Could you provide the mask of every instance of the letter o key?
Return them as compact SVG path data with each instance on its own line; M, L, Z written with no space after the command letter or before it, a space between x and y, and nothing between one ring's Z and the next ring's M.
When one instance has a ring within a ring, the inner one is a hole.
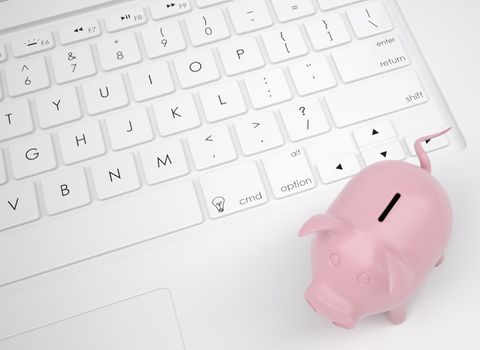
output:
M202 65L201 63L197 61L194 61L190 63L189 67L190 71L194 72L194 73L198 72L202 69Z

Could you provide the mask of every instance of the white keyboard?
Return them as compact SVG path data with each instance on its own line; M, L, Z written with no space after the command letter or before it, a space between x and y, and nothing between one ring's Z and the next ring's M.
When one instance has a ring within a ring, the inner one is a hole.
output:
M31 257L28 269L0 273L0 284L151 238L272 202L349 178L367 165L386 159L411 159L414 137L455 123L449 115L393 0L377 1L341 0L183 0L178 2L162 1L137 1L0 37L0 266L14 266L20 258L16 253L33 242L20 237L24 229L42 236L51 223L77 213L88 219L90 207L110 220L116 206L130 207L134 219L149 214L169 217L152 232L126 232L120 235L99 231L78 238L74 253L65 241L53 242L61 253L46 252ZM425 145L429 151L455 149L455 139L450 134ZM77 230L93 230L87 222ZM99 244L87 244L96 235Z

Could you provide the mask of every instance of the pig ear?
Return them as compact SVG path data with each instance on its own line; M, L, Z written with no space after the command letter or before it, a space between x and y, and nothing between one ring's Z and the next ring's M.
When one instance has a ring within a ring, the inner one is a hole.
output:
M389 284L389 288L390 296L397 297L401 295L409 289L413 282L415 277L414 272L410 265L408 264L396 254L390 251L387 251L387 264Z
M346 226L342 221L331 216L326 214L320 214L312 217L303 225L299 232L299 236L303 237L310 234L323 231L339 231Z

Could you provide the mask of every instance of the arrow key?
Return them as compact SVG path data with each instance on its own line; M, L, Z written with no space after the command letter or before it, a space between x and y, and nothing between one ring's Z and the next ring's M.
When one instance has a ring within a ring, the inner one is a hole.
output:
M374 123L355 129L353 132L354 137L359 148L369 147L375 144L384 142L391 139L396 139L397 134L391 122L389 121L382 121Z
M401 144L397 141L386 144L383 144L376 147L370 148L362 151L362 156L366 164L369 165L380 161L387 160L404 160L406 156Z
M341 180L353 176L361 170L361 167L355 154L347 154L342 156L318 163L317 168L321 178L322 182L326 184Z

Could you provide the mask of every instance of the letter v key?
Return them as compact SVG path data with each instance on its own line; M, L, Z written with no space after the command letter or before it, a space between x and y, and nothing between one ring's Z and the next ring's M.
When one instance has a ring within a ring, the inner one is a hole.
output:
M19 185L20 186L0 190L0 231L36 220L40 217L39 212L34 184L30 183Z

